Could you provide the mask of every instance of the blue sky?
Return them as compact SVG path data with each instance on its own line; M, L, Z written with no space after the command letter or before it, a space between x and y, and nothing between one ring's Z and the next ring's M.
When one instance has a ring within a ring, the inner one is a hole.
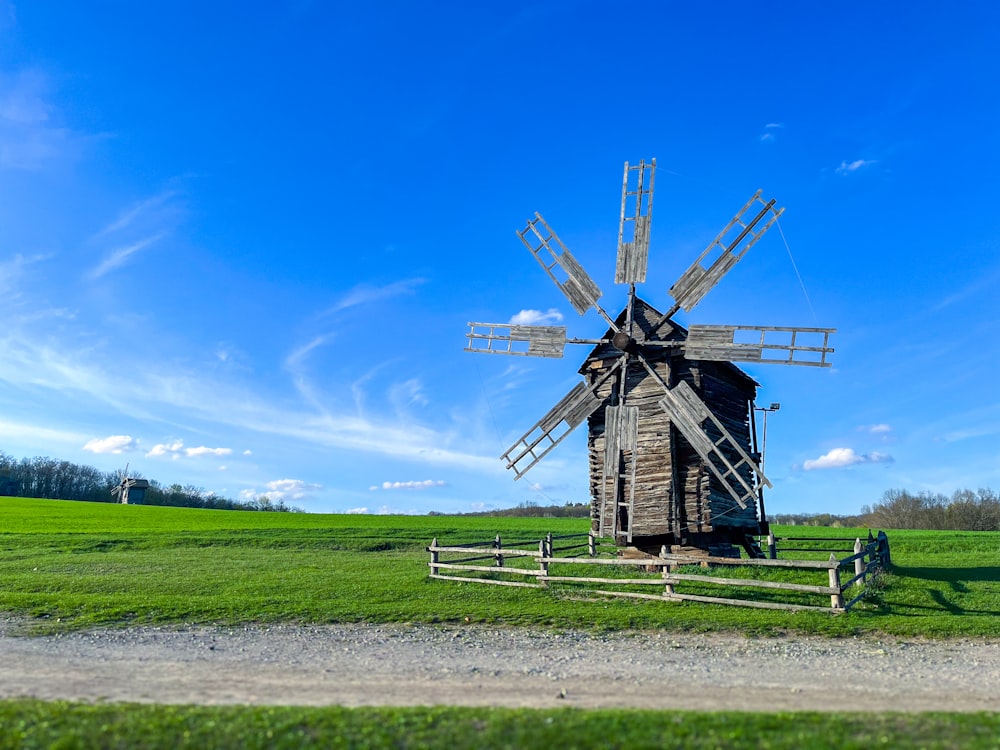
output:
M758 187L786 209L780 221L681 323L835 326L833 368L746 366L762 385L757 402L782 404L768 422L769 511L853 513L891 488L938 492L1000 485L1000 211L1000 5L993 3L631 3L619 10L598 2L409 3L0 2L0 449L16 457L47 455L114 470L128 463L145 476L243 498L267 493L314 512L456 512L533 502L587 501L585 430L581 428L516 484L497 458L579 380L580 346L561 360L464 354L466 322L541 319L569 326L569 336L598 337L606 327L594 312L579 317L514 235L539 210L604 291L601 304L613 314L625 303L625 288L613 284L622 164L657 158L649 277L638 293L663 311L668 289Z

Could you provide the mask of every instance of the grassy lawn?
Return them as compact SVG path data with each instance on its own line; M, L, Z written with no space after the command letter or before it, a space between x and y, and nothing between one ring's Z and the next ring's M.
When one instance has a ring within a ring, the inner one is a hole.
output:
M752 610L714 605L613 599L589 601L561 592L433 581L428 578L426 545L436 536L442 544L482 541L500 532L506 540L537 540L546 533L586 532L587 520L420 516L362 516L260 513L0 498L0 610L38 618L46 630L140 623L343 622L465 622L607 629L730 630L761 634L792 632L839 636L882 633L905 637L994 636L1000 605L1000 533L890 531L894 569L874 598L846 615ZM867 535L867 530L783 528L778 535Z
M635 711L605 711L450 708L408 708L186 707L125 704L91 705L58 702L0 701L0 750L44 748L273 748L536 748L597 748L660 749L743 748L803 750L867 748L951 748L967 750L1000 747L1000 717L996 714L887 714L875 715L802 713L766 714Z

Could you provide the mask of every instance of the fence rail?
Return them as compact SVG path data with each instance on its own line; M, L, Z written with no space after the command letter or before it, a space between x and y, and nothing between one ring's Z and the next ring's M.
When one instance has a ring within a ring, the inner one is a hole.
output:
M782 547L777 542L824 542L830 544L843 544L851 539L767 537L770 558L736 558L675 554L662 547L659 556L620 557L618 548L591 534L547 536L526 548L524 540L518 540L515 546L504 546L499 534L491 542L441 546L436 538L426 550L430 553L429 576L436 579L519 587L542 588L551 585L591 585L663 588L659 593L590 587L585 589L592 594L671 601L693 601L792 611L817 610L839 613L847 611L866 596L872 578L891 564L888 536L881 530L876 537L869 532L867 543L854 538L851 555L838 559L836 552L851 551L840 547L833 548L827 559L778 559L779 552L805 551L824 554L829 549ZM742 568L757 571L799 571L806 575L825 575L823 584L681 572L686 566L730 570ZM732 587L742 589L760 589L767 597L780 594L829 596L829 606L760 598L739 598L677 591L679 586L702 590L706 587ZM637 577L616 577L598 574L603 571L619 571L628 568L639 569ZM591 566L595 575L570 574L584 569L580 566ZM844 581L841 574L844 567L854 574ZM845 598L845 591L858 587L853 598ZM465 557L444 559L443 555L455 554ZM581 554L558 554L575 550L586 551ZM552 567L566 568L555 574ZM574 539L579 540L574 544L564 543ZM492 564L474 564L487 560Z

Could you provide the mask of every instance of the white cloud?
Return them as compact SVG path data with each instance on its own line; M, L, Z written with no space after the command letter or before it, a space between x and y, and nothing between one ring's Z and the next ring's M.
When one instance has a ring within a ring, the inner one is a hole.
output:
M145 456L148 457L170 456L175 459L184 456L190 457L211 456L226 456L232 454L232 449L228 448L211 448L204 446L185 448L182 440L177 440L171 443L164 443L155 445Z
M345 511L346 514L369 514L371 510L367 507L357 507L355 508L350 508Z
M97 454L120 454L124 452L136 450L137 446L137 441L129 435L119 435L98 439L92 439L85 444L82 449Z
M841 165L835 170L837 174L845 175L856 171L862 168L870 165L876 163L876 160L871 160L859 159L849 163L845 161L842 161Z
M156 457L170 455L175 458L179 457L183 448L183 441L179 440L169 444L156 444L151 450L146 453L146 457Z
M803 469L807 471L821 469L840 468L858 464L871 463L888 463L894 460L890 455L878 452L873 452L866 454L858 454L851 448L835 448L816 459L806 460L803 464Z
M252 455L252 451L249 449L247 449L243 451L242 455L247 456L248 456Z
M226 456L232 454L232 449L228 448L211 448L204 446L198 446L200 447L188 448L185 449L185 454L190 457L195 457L208 455L217 456Z
M371 486L369 491L386 490L396 490L400 489L409 490L420 490L435 487L440 487L447 486L446 482L442 480L425 480L421 481L399 481L393 482L387 481L383 482L379 485Z
M510 325L547 325L558 322L563 321L563 316L559 310L555 308L550 308L544 312L532 309L524 309L512 316L509 322Z

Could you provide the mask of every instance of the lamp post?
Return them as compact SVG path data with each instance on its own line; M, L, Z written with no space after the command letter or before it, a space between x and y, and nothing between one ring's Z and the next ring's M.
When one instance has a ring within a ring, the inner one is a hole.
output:
M764 474L765 453L766 449L767 419L768 413L778 411L781 403L772 402L769 407L760 407L752 406L751 417L757 412L761 412L763 416L763 426L759 465L760 473ZM758 487L758 494L760 521L760 533L768 535L769 545L768 556L772 559L776 558L776 548L771 534L764 504L763 484ZM753 435L754 447L756 450L756 428L755 419L753 426Z
M771 403L769 407L755 407L755 411L761 412L763 416L762 423L762 433L761 454L760 465L761 473L764 473L764 469L766 448L767 426L767 413L779 411L780 407L780 403Z

